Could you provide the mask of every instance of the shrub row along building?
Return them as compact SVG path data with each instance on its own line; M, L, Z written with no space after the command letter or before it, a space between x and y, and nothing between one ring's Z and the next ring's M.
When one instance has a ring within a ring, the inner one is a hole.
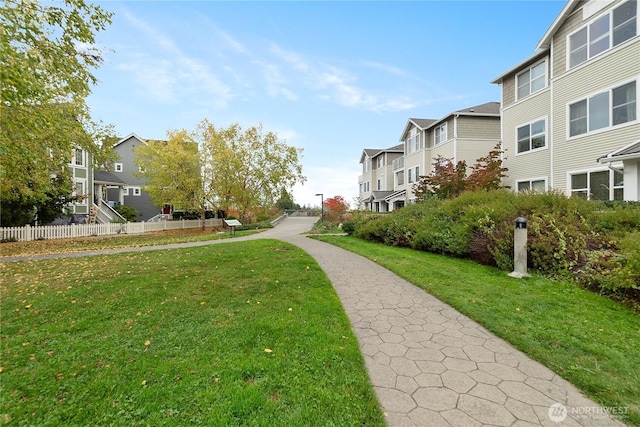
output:
M380 212L392 211L416 199L411 189L421 175L428 175L433 169L433 159L440 156L450 159L455 163L464 160L470 165L486 154L500 141L506 153L503 165L510 170L503 183L516 191L531 190L537 191L556 190L593 200L640 201L640 122L638 118L638 99L640 75L640 43L637 0L569 0L536 46L534 54L490 82L501 86L501 102L492 102L453 112L440 119L409 119L400 137L400 144L387 149L364 149L360 159L362 174L359 178L359 196L366 209Z

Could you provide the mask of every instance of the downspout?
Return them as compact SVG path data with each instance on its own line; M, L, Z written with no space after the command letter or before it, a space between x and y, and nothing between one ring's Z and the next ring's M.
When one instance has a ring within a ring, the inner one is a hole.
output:
M548 75L550 90L549 124L547 126L549 134L549 144L550 166L550 181L548 186L551 190L555 188L554 157L554 108L554 89L552 71L553 73L553 54L554 50L553 43L553 37L549 49L549 66Z
M454 114L454 121L453 125L454 129L453 134L454 141L453 139L454 149L454 165L457 164L457 153L458 155L457 146L457 142L458 134L457 123L459 115L460 114L456 114L455 116Z

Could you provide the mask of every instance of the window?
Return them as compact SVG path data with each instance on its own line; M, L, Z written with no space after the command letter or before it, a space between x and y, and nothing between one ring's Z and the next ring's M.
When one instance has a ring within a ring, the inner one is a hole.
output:
M73 198L74 197L78 197L78 199L74 201L76 204L85 205L86 203L86 182L83 180L78 180L74 182L72 193Z
M74 153L74 157L73 164L79 166L83 166L84 164L84 153L82 149L80 148L75 148Z
M517 75L517 94L519 100L546 87L546 61L545 61L533 66L529 69Z
M370 184L369 182L365 182L364 185L364 191L365 193L370 191Z
M533 179L535 180L517 181L517 191L520 192L525 191L540 192L544 192L547 190L546 179Z
M121 163L114 163L114 171L117 172L123 172L123 164Z
M585 62L589 59L602 53L636 36L637 32L637 2L634 0L626 2L574 33L569 36L569 68L572 68Z
M384 156L382 155L377 158L377 168L382 168L384 165Z
M417 152L420 148L420 144L421 140L420 135L421 134L417 133L411 137L407 140L407 149L409 153Z
M420 166L416 166L415 169L415 180L418 181L420 176L419 167Z
M579 101L569 105L569 136L574 136L604 128L618 125L636 120L637 116L637 99L636 82L634 81L605 92L594 95L584 100Z
M129 187L125 186L124 188L123 186L123 196L127 196L131 195L129 193Z
M378 179L377 182L377 190L380 191L383 189L382 186L382 179Z
M521 153L545 147L546 145L546 123L545 118L518 128L517 131L517 153Z
M396 185L401 186L399 185L404 185L404 171L400 171L395 174L396 184Z
M595 171L573 174L570 179L571 187L571 194L583 198L590 200L623 200L623 171L603 170L601 171Z
M408 169L408 183L412 183L413 181L413 169Z
M136 186L132 187L131 187L133 194L133 196L140 196L141 194L141 188Z
M368 172L369 170L369 165L370 161L368 157L366 157L364 162L363 165L363 170L364 172Z
M445 122L444 124L440 126L435 129L435 145L439 144L447 140L447 125Z

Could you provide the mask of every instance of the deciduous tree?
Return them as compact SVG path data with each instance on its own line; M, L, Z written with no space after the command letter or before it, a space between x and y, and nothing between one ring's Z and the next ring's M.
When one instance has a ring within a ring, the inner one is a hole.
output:
M324 216L326 221L333 222L340 222L343 218L344 214L346 214L349 208L349 204L343 196L336 195L334 197L324 200L323 206L325 210Z
M204 186L211 191L213 204L228 212L232 208L238 210L240 217L246 220L252 211L274 206L283 189L290 188L295 184L306 180L299 162L302 150L289 145L272 132L264 132L262 125L253 126L243 130L239 124L234 124L226 128L217 128L206 119L199 124L195 134L200 146Z
M63 176L62 172L72 157L73 147L78 146L93 154L98 163L104 159L101 141L113 132L110 126L92 121L85 100L97 78L91 72L102 60L101 53L94 47L95 35L110 23L111 14L82 0L68 0L45 4L35 0L6 0L0 7L0 88L1 92L0 115L0 189L3 206L9 204L26 206L49 203L52 194L56 194L59 183L51 179L52 174Z
M467 190L492 190L509 187L501 184L502 180L508 170L502 166L502 157L504 153L499 143L485 156L477 159L475 164L470 167L471 171L467 176L467 165L465 161L460 161L454 165L453 161L442 156L435 157L434 169L430 175L421 176L417 183L412 187L417 201L422 201L430 197L449 198L455 197Z
M201 217L204 218L205 202L206 197L200 172L200 162L198 145L186 130L168 131L168 141L149 140L135 148L135 161L141 170L135 174L145 179L146 183L143 188L149 195L155 205L160 206L170 204L176 209L187 211L197 211L201 213Z

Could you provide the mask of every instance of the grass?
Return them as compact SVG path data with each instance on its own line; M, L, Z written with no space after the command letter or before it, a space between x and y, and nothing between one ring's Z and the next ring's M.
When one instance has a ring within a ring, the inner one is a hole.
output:
M194 248L0 264L1 318L0 423L8 425L251 425L384 425L384 420L367 375L357 342L330 282L312 258L294 246L272 239Z
M209 227L203 230L200 228L182 229L151 232L145 234L96 236L64 239L39 240L24 242L10 242L0 244L0 256L21 256L58 253L86 251L120 248L158 245L224 239L253 234L263 230L252 230L236 231L233 236L228 232L220 233L220 229Z
M371 243L351 237L320 236L316 238L365 256L425 290L481 324L519 349L548 367L578 387L587 395L605 407L619 408L626 413L625 422L640 426L640 346L637 341L640 336L640 316L627 307L568 283L557 282L538 277L515 279L496 269L478 265L472 262L423 252Z

